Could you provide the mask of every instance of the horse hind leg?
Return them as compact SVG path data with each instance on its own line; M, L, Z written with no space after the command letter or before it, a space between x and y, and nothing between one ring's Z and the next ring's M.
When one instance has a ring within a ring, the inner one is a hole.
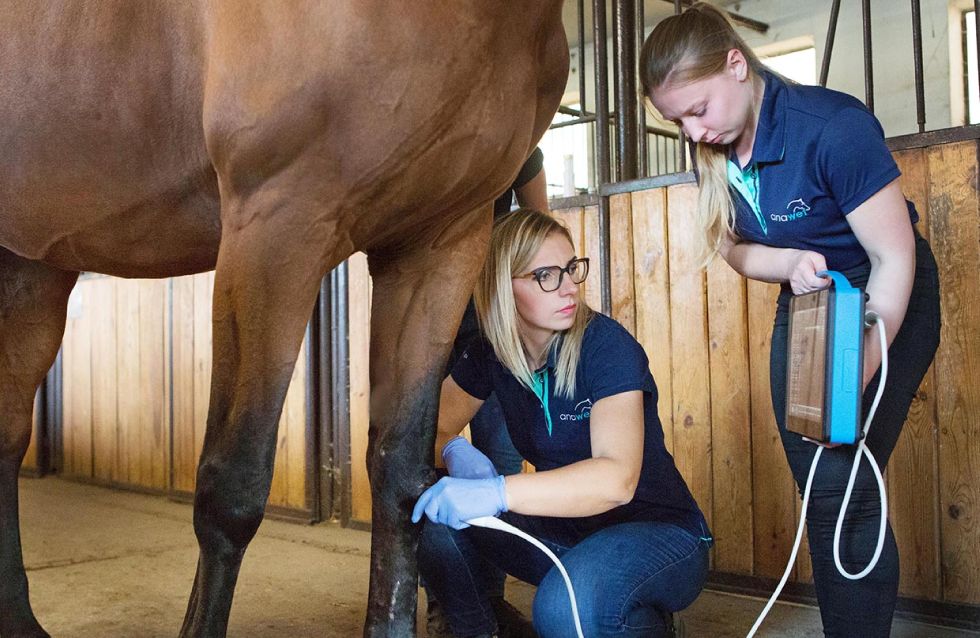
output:
M36 620L29 602L27 578L23 562L19 527L17 482L19 469L28 446L32 426L33 402L37 387L54 360L63 336L67 298L77 277L77 273L63 271L19 257L0 247L0 636L37 638L48 635Z

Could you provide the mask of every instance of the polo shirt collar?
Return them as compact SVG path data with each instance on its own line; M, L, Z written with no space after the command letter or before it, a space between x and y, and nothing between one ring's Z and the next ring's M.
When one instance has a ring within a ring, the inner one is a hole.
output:
M560 336L548 347L546 364L543 368L539 368L536 372L546 368L554 371L557 368L558 354L563 338Z
M762 76L765 82L764 94L757 125L750 164L755 163L770 163L782 161L785 148L785 90L786 86L783 80L773 73L763 71Z

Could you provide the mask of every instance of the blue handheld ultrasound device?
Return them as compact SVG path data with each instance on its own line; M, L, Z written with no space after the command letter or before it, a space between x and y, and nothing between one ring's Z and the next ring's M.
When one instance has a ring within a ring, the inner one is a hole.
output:
M843 444L855 444L860 437L865 295L861 289L852 287L846 277L834 270L817 274L830 277L834 284L826 289L793 297L790 302L790 312L787 365L786 418L786 428L816 441Z

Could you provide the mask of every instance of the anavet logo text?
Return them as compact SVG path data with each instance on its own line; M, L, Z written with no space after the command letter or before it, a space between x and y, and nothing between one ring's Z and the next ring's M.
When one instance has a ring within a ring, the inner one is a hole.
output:
M574 409L575 414L561 413L559 419L563 421L582 421L590 418L591 413L592 403L590 399L585 399L577 404Z
M794 221L807 215L811 208L802 198L797 198L787 204L787 214L771 214L769 218L773 221L782 222Z

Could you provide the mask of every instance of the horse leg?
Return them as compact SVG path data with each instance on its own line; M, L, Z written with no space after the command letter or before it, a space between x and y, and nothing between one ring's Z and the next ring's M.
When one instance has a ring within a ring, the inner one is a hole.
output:
M258 196L223 220L224 229L216 268L213 310L213 366L210 401L204 445L198 467L194 507L194 526L200 549L199 562L180 636L224 636L241 560L262 519L272 479L278 421L305 328L310 317L320 281L326 269L339 260L324 257L325 243L314 244L317 232L306 232L300 216L255 216L252 205L264 211L282 202L265 201ZM235 222L248 217L250 224Z
M412 237L412 248L399 253L369 253L369 264L374 283L371 326L371 400L368 463L371 484L373 521L369 605L364 635L374 637L414 636L417 595L416 550L419 530L410 521L410 512L421 491L432 482L433 450L439 391L452 342L483 261L490 227L491 211L489 205L462 216L427 237Z
M29 443L36 389L54 360L63 336L67 298L77 277L77 273L64 271L24 259L0 247L0 637L34 637L47 636L33 615L28 596L28 583L23 562L18 519L18 472Z

